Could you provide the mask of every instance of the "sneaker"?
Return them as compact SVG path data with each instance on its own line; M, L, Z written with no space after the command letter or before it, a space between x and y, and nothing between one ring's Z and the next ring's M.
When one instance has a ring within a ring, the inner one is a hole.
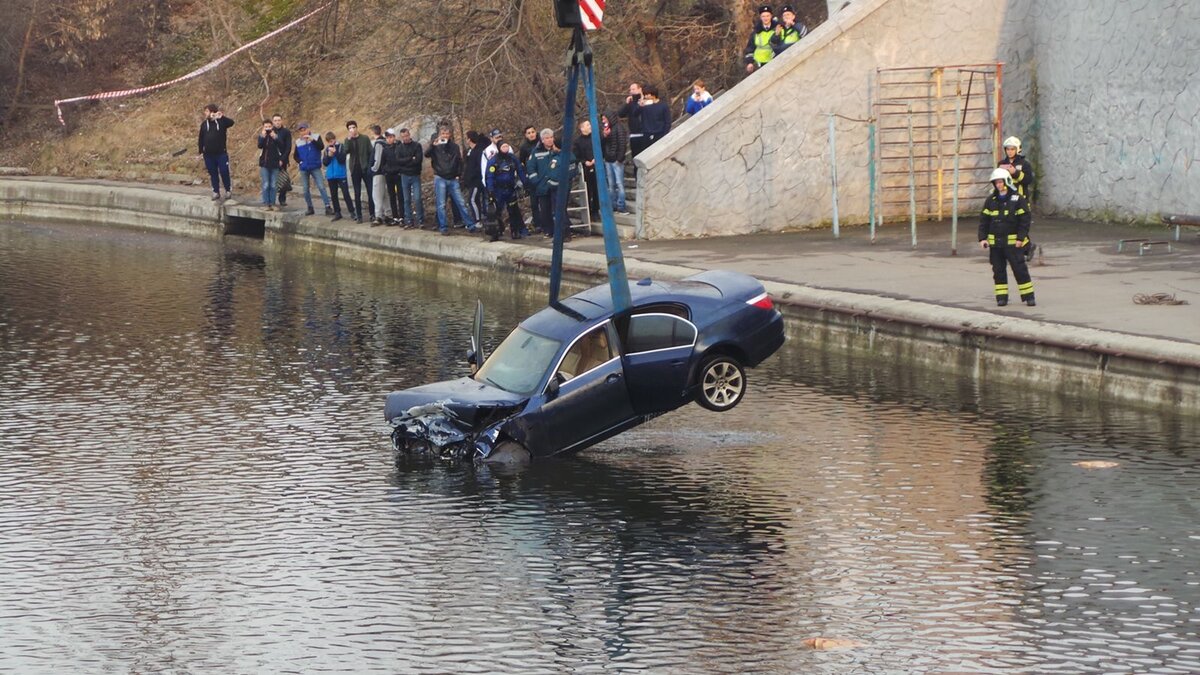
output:
M327 205L325 207L325 215L332 215L335 213L334 212L331 206Z
M315 214L314 208L310 207L306 209L305 215L309 215L310 216Z
M379 220L373 219L372 219L370 223L370 227L377 227L381 225L382 224Z
M231 191L227 190L226 189L224 198L226 201L234 199L232 194Z
M466 232L470 234L476 234L481 232L481 228L477 226L472 226L470 227L466 227Z
M340 213L336 213L331 217L331 222L335 222L338 221L342 219L342 215Z
M362 224L363 220L361 216L357 216L353 218L354 222L358 224Z
M441 236L446 236L450 235L450 231L447 229L442 229L438 231Z
M212 200L215 202L220 200L220 193L218 192L214 192L212 196Z

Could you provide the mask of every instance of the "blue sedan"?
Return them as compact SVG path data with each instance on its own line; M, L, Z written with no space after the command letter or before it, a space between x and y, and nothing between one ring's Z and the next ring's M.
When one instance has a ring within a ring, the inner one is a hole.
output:
M692 401L712 411L727 412L743 399L747 386L745 369L757 366L781 347L784 341L783 320L758 279L731 271L707 271L677 282L644 280L630 284L632 308L615 314L608 285L597 286L545 308L519 324L485 361L480 344L481 306L477 311L470 362L482 363L472 376L389 393L384 415L393 427L393 443L401 454L432 453L445 457L511 462L581 450Z

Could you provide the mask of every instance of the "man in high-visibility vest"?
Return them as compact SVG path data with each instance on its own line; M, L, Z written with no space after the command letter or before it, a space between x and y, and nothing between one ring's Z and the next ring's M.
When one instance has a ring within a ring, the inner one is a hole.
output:
M803 23L798 21L794 7L785 4L781 9L781 16L782 20L778 25L771 41L774 54L778 55L807 35L808 29Z
M770 6L763 5L758 8L759 19L752 31L744 52L747 74L752 73L767 63L773 58L775 53L770 43L779 21L774 17Z

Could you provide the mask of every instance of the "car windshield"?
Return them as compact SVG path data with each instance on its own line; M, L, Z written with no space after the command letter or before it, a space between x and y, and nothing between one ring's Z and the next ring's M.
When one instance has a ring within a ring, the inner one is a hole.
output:
M517 327L499 346L473 377L478 380L512 393L527 395L534 393L562 344L558 341L547 338Z

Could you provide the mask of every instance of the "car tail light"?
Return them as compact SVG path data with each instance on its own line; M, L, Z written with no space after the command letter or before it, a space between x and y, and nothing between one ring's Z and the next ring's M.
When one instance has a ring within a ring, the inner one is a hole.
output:
M773 302L768 294L765 292L747 301L747 304L766 310L770 310L774 308Z

